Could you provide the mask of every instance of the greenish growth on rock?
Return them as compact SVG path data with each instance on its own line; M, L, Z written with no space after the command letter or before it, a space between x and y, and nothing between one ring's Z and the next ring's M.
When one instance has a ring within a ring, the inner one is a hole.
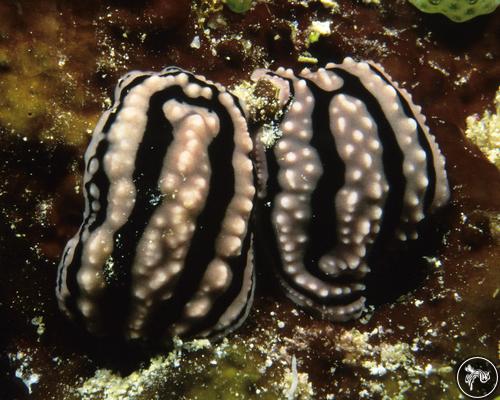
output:
M310 44L317 42L321 36L329 36L331 33L331 27L330 29L331 21L312 21L312 22L308 29L309 33L307 38L306 45L308 48Z
M428 13L441 13L443 14L455 22L465 22L477 16L487 14L493 12L500 4L500 0L409 0L412 4L422 11Z
M339 12L340 8L340 7L337 1L333 0L320 0L321 4L326 8L330 9L332 12L333 13Z
M419 391L418 387L425 381L432 385L439 385L443 382L453 378L453 368L441 360L424 360L419 357L422 345L421 340L425 343L425 339L415 337L411 344L407 341L395 341L385 339L386 332L378 327L371 331L361 331L355 328L348 330L343 330L335 343L336 349L342 355L342 364L360 373L360 385L359 398L365 399L379 398L383 399L400 400L411 398ZM458 388L449 388L446 399L458 398ZM431 329L429 334L433 334Z
M183 342L179 339L174 339L174 347L170 353L152 358L147 366L138 369L125 376L108 369L97 369L93 376L87 379L77 388L68 394L67 398L73 400L140 400L162 398L168 393L168 398L183 400L231 400L235 399L262 400L274 400L283 399L281 395L286 387L288 372L283 365L283 354L276 351L268 355L269 343L263 346L255 342L251 343L234 338L214 345L205 339ZM295 371L297 382L293 389L296 400L312 400L307 394L314 392L306 374ZM276 345L277 338L273 338L270 345Z
M492 236L497 242L500 242L500 213L491 213L489 216L490 228Z
M298 59L297 57L298 62L304 63L315 64L319 63L317 58L312 56L309 52L306 51L299 55Z
M231 11L241 14L246 12L251 8L253 4L253 0L224 0L225 3Z
M11 61L8 52L5 50L7 49L0 48L0 71L7 71L10 69L10 65Z
M491 162L496 165L496 167L500 169L500 86L496 92L495 101L495 112L485 111L481 119L477 114L467 117L466 122L466 129L465 133L466 137L479 147L479 148L488 159Z
M192 2L192 11L196 17L197 25L201 28L205 29L205 27L210 20L212 16L216 15L222 10L223 6L222 0L201 0L196 2Z
M8 40L0 40L0 114L0 132L22 137L26 140L40 140L46 142L59 141L78 146L87 140L86 132L90 132L100 111L99 104L99 97L89 91L87 86L80 83L81 76L89 73L94 61L69 63L68 58L92 60L88 55L93 53L90 49L83 50L81 45L70 43L63 46L55 46L60 37L73 34L73 27L62 23L55 18L47 16L36 21L29 31L19 30L11 33ZM5 26L10 16L0 14L0 26Z
M282 108L279 101L279 89L272 84L269 80L264 79L260 79L256 82L245 81L231 89L233 93L244 102L246 110L247 110L249 119L252 123L264 124L278 119L282 113Z
M173 374L178 370L184 353L195 352L211 348L211 344L206 340L201 340L185 343L178 339L174 339L174 348L168 355L164 356L159 355L151 359L149 364L146 368L137 370L124 377L113 371L106 369L100 369L95 372L94 376L85 381L82 385L76 389L76 394L79 399L86 400L102 399L105 400L117 400L126 398L130 400L148 398L154 391L155 385L160 385L168 380L168 375Z
M283 114L283 108L280 102L280 89L267 79L260 79L255 82L245 81L234 87L230 90L245 104L245 109L248 115L248 119L252 124L256 124L261 127L258 134L258 138L267 149L273 147L276 141L282 134L278 122Z

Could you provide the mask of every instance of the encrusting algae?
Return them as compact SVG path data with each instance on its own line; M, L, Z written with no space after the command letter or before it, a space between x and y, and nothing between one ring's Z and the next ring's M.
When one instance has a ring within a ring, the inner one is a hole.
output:
M11 134L23 136L29 139L38 139L48 142L63 139L66 143L78 145L87 141L82 132L90 132L99 112L98 97L90 93L86 87L79 84L79 77L74 64L67 59L66 52L73 52L75 43L62 47L53 44L61 42L61 32L68 29L64 22L55 18L39 18L30 29L13 31L12 21L5 21L5 18L0 18L0 94L0 127Z
M466 122L467 127L465 133L466 137L478 146L488 159L492 163L500 170L500 88L499 86L495 98L495 110L493 113L487 110L486 110L481 118L477 114L467 117Z
M276 335L269 335L268 347L253 340L246 342L239 339L230 341L226 339L218 344L213 344L207 340L197 340L186 342L176 339L174 348L170 353L153 357L149 362L149 366L139 369L124 377L108 369L99 369L78 388L69 390L67 394L68 398L86 400L118 400L122 399L133 400L157 398L159 390L169 393L170 398L190 400L206 400L257 399L270 400L282 398L282 393L292 393L290 399L299 400L312 400L313 390L306 373L297 372L296 368L291 370L287 365L292 362L283 347L279 348L281 342Z
M152 357L147 367L136 370L125 377L108 369L100 369L77 388L67 388L66 399L85 400L137 400L157 398L159 392L180 400L252 399L259 400L311 400L319 398L331 399L350 393L361 399L383 398L389 400L403 400L418 392L420 386L431 383L438 390L449 390L450 394L458 392L447 384L453 374L453 368L447 363L426 361L419 355L428 344L428 339L416 337L409 343L387 340L393 330L385 330L381 325L369 332L362 332L357 329L345 329L332 337L317 329L306 330L296 325L287 335L282 330L290 328L278 321L277 330L259 330L253 338L247 339L237 336L212 345L207 339L188 342L176 341L175 347L169 354ZM330 368L324 371L325 377L337 386L337 392L317 392L307 373L302 368L310 341L321 341L322 351L330 353L333 360L337 359ZM348 386L343 387L342 383L350 380L345 374L352 375L360 383L355 392L349 392ZM279 309L272 314L286 316Z

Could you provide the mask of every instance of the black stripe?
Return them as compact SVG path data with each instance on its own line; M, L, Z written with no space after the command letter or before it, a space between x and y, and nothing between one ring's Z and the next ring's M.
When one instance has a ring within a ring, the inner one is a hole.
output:
M380 230L371 249L368 254L368 265L370 265L372 260L379 256L381 248L386 241L393 238L400 221L403 208L404 195L406 186L406 180L403 171L403 167L404 155L398 143L396 134L386 116L377 98L366 89L358 77L348 72L341 68L333 68L332 71L341 77L344 81L344 86L341 91L342 93L356 98L362 101L365 105L369 113L376 124L379 138L382 146L382 161L385 175L389 188L383 211Z
M232 320L230 325L224 328L216 329L212 329L209 334L209 337L214 338L220 337L220 335L225 335L230 332L231 332L234 327L238 327L242 323L243 323L248 314L249 310L252 305L252 297L254 293L255 287L255 276L256 278L255 270L252 271L250 286L246 300L245 305L237 316Z
M249 252L253 252L252 233L252 226L254 225L255 209L253 208L251 213L247 222L247 231L242 246L241 252L239 256L233 257L223 260L228 263L233 275L230 285L215 301L206 317L199 321L193 324L186 334L187 337L193 336L198 333L206 330L210 330L210 336L213 337L230 330L233 326L238 325L245 316L249 307L250 298L252 295L255 277L255 270L254 259L249 267L252 269L251 278L251 286L249 290L245 305L239 314L233 319L228 327L221 329L212 329L216 324L222 315L233 302L240 293L243 287L245 271L249 257L254 255ZM253 167L252 172L253 183L257 182L257 171ZM252 200L253 205L257 196L257 191Z
M244 281L244 276L248 260L251 242L251 233L248 231L242 245L241 255L235 256L228 259L224 259L228 264L232 272L232 279L228 288L216 298L210 309L209 313L204 317L194 322L185 336L190 337L202 331L209 330L214 327L222 315L233 302L242 290ZM231 321L230 325L221 331L230 329L233 325L237 324L244 315L246 309L246 305L235 319ZM213 331L210 335L214 335L219 331ZM253 270L253 265L249 266ZM253 285L253 275L251 279ZM250 296L251 290L248 294ZM249 300L247 296L247 302Z
M280 169L275 156L274 151L267 151L266 156L269 173L267 197L259 203L259 214L262 213L263 217L257 227L260 228L261 235L257 234L257 237L266 237L265 249L274 265L276 271L285 290L292 290L317 303L329 306L344 305L348 305L360 297L359 293L354 293L346 295L322 297L309 291L296 283L289 275L284 272L283 267L282 255L280 251L280 246L277 240L277 235L276 228L272 222L272 208L265 205L269 202L274 203L276 197L280 192L281 188L278 179L278 173ZM308 272L313 276L318 277L322 280L342 284L357 283L351 279L343 278L333 278L323 273L312 261L306 257L303 261ZM322 117L325 111L320 105L316 112L317 98L315 104L315 109L312 114L313 126L313 131L321 122L315 120ZM318 254L317 258L322 255L313 245L311 249L306 247L306 253ZM281 77L289 82L292 99L295 95L293 80ZM318 128L327 136L333 139L329 126L326 132L324 127ZM334 202L328 205L327 211L334 215ZM329 173L321 191L327 191L328 177L332 179ZM318 146L322 145L322 138L316 135L315 142ZM319 195L317 199L316 208L323 202ZM328 112L329 101L326 101L326 112ZM322 156L328 158L328 149ZM324 96L333 96L330 92ZM323 217L317 214L315 219ZM308 81L308 85L314 85L312 82ZM322 91L316 87L312 90ZM335 224L328 229L331 231ZM326 121L329 122L329 114ZM323 232L317 231L316 233L320 234ZM335 219L335 215L331 218Z
M397 94L403 108L403 110L406 116L415 120L417 124L417 136L420 147L423 149L426 155L426 172L428 180L428 185L425 192L424 199L424 213L427 213L433 201L435 193L436 183L436 174L434 162L434 158L432 148L425 133L423 128L413 112L409 103L401 93L399 89L395 87L387 77L373 65L369 64L371 70L375 73L385 82L396 89Z
M109 187L109 180L105 172L103 164L103 159L109 148L109 142L107 136L111 127L115 121L118 114L122 109L124 99L133 88L139 85L151 75L143 75L136 78L121 90L118 106L114 111L110 113L102 129L104 137L98 144L94 155L88 161L86 168L95 157L99 162L99 168L93 176L91 180L84 185L89 211L87 218L83 221L80 230L79 238L71 262L68 266L66 275L67 285L70 294L67 298L65 303L66 307L77 322L83 318L77 304L77 300L80 295L80 289L77 280L77 274L80 267L83 247L82 235L88 225L89 234L102 224L107 217L107 199ZM100 195L99 197L100 209L96 212L92 210L91 204L94 199L90 192L90 187L93 183L98 187ZM90 220L95 216L93 223L89 224Z
M312 135L310 144L316 151L324 173L319 178L316 186L311 195L311 217L307 231L308 241L304 257L304 265L311 274L325 281L339 282L339 278L333 278L319 268L319 259L338 244L337 225L338 224L335 205L336 197L339 191L345 184L345 164L338 152L334 136L335 132L331 132L330 121L330 106L333 97L338 94L339 90L330 92L322 89L309 80L305 79L308 87L314 98L314 107L310 117L312 121Z
M188 99L189 103L213 112L218 116L220 123L220 130L208 148L208 154L212 171L210 179L209 188L204 208L197 218L196 225L185 261L184 268L181 272L172 297L157 303L151 311L146 322L146 336L157 339L164 335L166 330L172 323L181 319L184 307L198 288L208 264L215 258L215 241L221 230L222 223L229 204L235 193L235 181L232 160L234 149L234 125L227 109L218 100L219 91L216 87L197 80L191 76L190 80L202 85L211 87L214 93L213 100L207 100L203 98L193 99Z
M60 292L62 287L62 276L63 270L62 266L63 266L64 266L66 258L69 252L70 248L68 247L66 247L66 248L61 259L60 265L61 265L59 268L57 280L57 291Z
M117 230L114 235L114 248L109 260L113 262L113 280L107 282L107 291L100 302L99 307L108 326L105 330L109 333L113 330L121 331L126 320L129 310L132 281L131 271L139 241L153 213L159 204L158 200L163 197L158 185L166 152L173 139L173 127L165 117L162 107L166 101L174 98L181 99L184 95L182 88L178 86L172 86L157 92L150 97L148 106L146 127L135 157L135 166L132 178L136 191L136 196L133 208L126 223ZM113 315L113 319L107 317Z

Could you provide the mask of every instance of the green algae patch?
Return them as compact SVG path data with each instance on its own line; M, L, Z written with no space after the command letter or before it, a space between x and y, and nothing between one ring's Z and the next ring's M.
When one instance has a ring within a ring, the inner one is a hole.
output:
M332 13L335 13L340 11L340 7L337 1L333 0L320 0L321 4L326 8L331 10Z
M496 165L496 167L500 169L500 86L496 92L495 101L495 112L485 111L481 118L477 114L467 117L466 122L466 129L465 134L467 138L477 145L490 162Z
M281 399L284 391L292 389L296 400L307 400L311 398L306 393L312 393L311 385L307 379L307 374L295 373L294 377L290 377L290 371L280 363L282 355L277 352L270 357L263 345L255 342L248 342L237 338L231 341L226 340L213 346L208 340L196 340L184 343L177 338L174 342L174 348L170 353L154 357L149 361L149 365L124 376L107 369L99 369L79 387L73 390L70 398L89 400L115 400L122 399L135 400L156 398L171 398L197 400L228 400L238 398L268 400ZM296 384L288 387L288 382L294 382L296 379Z
M309 33L306 41L306 45L308 46L313 43L317 42L321 36L328 36L331 34L331 30L330 26L332 21L312 21L308 29Z
M68 398L84 400L107 400L128 399L132 400L173 398L181 400L227 400L231 399L266 400L310 400L318 398L336 399L345 387L356 398L407 399L425 392L434 398L457 398L459 389L448 384L454 381L453 361L439 357L429 357L430 338L439 338L438 328L425 328L425 335L415 333L403 341L393 337L393 330L380 325L367 330L312 327L304 328L290 321L287 312L279 315L273 311L272 315L279 329L259 329L253 337L234 336L214 345L205 339L186 343L176 339L174 348L170 353L152 358L148 365L124 376L107 369L99 369L79 387L72 390ZM308 376L315 367L316 353L332 354L328 362L323 361L323 378L329 381L328 390L317 388ZM296 311L291 311L292 318L300 314ZM448 392L447 397L439 397L444 391Z
M246 12L251 8L253 4L253 0L224 0L224 2L231 11L242 14Z
M500 0L409 0L412 4L420 10L427 13L441 13L450 19L455 22L464 22L481 15L492 13L500 4Z
M65 54L64 45L54 47L54 43L60 43L68 28L49 13L43 17L34 22L31 31L19 30L10 33L8 40L0 40L0 91L3 95L0 99L0 130L9 134L48 142L53 140L79 146L87 140L87 136L101 111L98 101L102 100L88 92L86 88L79 84L82 72L80 69L91 65L72 65L68 61L72 54ZM2 25L6 16L5 14L0 20L0 25Z

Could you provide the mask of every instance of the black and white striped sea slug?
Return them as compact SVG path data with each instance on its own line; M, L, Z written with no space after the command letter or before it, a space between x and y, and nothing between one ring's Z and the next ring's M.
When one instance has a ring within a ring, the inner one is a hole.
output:
M344 320L358 316L364 304L364 278L369 271L370 255L388 236L416 237L415 225L426 215L445 203L449 196L444 160L419 111L407 93L392 82L379 66L346 60L340 65L331 64L315 72L304 70L296 77L291 70L256 71L253 78L268 80L280 89L283 118L280 124L282 135L270 149L264 150L259 131L254 135L254 168L249 155L253 148L242 107L236 98L219 85L172 66L159 73L132 72L121 79L117 87L114 105L99 121L85 156L84 189L86 200L83 223L75 236L68 242L59 265L57 291L60 307L92 333L159 340L174 336L221 336L239 326L247 315L253 298L254 278L252 240L253 229L273 239L265 245L273 252L280 280L290 298L326 319ZM255 202L254 173L262 200ZM253 209L257 202L260 212L252 219Z
M248 156L253 147L238 100L221 86L177 68L171 66L160 73L132 72L123 77L115 90L113 107L100 118L85 156L84 192L86 201L83 222L79 230L66 246L58 271L57 294L60 307L71 317L83 323L88 331L100 335L112 335L130 338L155 338L159 340L176 335L222 335L238 326L247 315L253 294L254 280L252 245L249 222L253 207L254 190L252 162Z
M392 81L379 65L346 58L342 64L330 64L313 72L305 68L297 77L291 69L280 68L275 72L260 70L254 71L253 80L267 79L280 89L280 99L286 111L280 125L281 136L268 151L263 149L262 140L256 139L257 173L264 188L262 229L273 238L265 243L274 254L280 280L292 300L326 319L342 321L358 317L365 303L363 279L370 270L370 257L375 248L394 235L401 240L417 238L416 224L431 212L445 204L450 197L443 157L425 122L420 107L414 105L409 94Z

